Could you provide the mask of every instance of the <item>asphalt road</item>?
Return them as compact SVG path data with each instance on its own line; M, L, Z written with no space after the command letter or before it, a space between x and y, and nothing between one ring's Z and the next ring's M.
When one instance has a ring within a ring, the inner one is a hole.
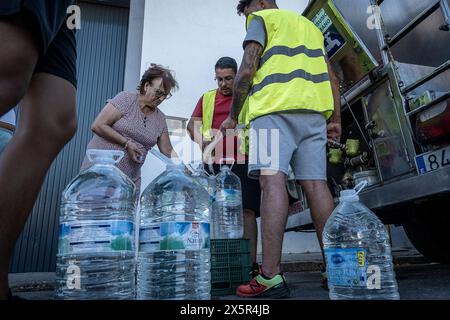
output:
M401 300L450 300L450 265L430 264L419 264L415 265L407 265L397 266L395 269ZM320 273L316 271L311 271L307 272L289 272L285 273L287 282L291 290L291 297L287 300L329 300L328 291L320 287ZM235 296L226 296L219 299L242 300Z
M403 264L395 268L400 294L402 300L450 300L450 265L446 265L425 263L417 264ZM291 296L289 300L328 300L328 292L320 287L320 273L317 271L303 271L301 272L286 272L287 281L291 290ZM50 287L49 282L45 283L43 278L44 285L33 288L22 288L18 286L14 288L15 293L20 297L32 300L49 300L53 299L53 291L49 291ZM243 300L233 295L229 296L214 297L215 300Z

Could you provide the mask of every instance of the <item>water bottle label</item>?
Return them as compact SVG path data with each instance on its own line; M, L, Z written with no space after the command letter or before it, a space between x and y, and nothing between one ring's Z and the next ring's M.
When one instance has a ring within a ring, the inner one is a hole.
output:
M139 250L142 252L149 252L161 250L197 250L209 248L210 232L210 224L201 222L165 222L146 227L140 229Z
M340 249L334 248L324 250L327 266L327 274L329 283L334 286L347 287L366 287L366 250L359 248Z
M139 252L151 252L160 250L161 234L161 228L160 224L154 224L149 226L141 227L139 231Z
M74 222L64 223L60 225L59 247L59 254L90 253L124 251L134 251L134 226L133 222L124 220L108 220L106 221L94 221Z
M237 206L241 204L241 192L240 190L228 189L222 189L216 193L216 202L226 202L228 205L233 206Z

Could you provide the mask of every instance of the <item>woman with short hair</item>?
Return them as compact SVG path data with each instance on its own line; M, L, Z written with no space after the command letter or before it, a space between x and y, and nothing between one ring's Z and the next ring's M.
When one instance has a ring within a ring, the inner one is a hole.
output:
M152 64L150 68L144 73L136 92L122 92L118 94L114 98L109 100L92 125L92 130L95 134L86 149L121 150L125 151L125 156L117 165L136 185L138 195L140 194L141 174L141 169L148 151L156 145L163 154L169 157L176 156L170 141L165 115L157 108L163 101L169 98L174 90L178 89L178 85L171 71L159 65ZM82 169L88 168L91 164L86 156L83 162Z

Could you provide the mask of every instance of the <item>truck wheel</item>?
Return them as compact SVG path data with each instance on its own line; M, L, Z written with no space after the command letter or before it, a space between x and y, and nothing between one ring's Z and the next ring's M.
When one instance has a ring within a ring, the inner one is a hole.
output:
M450 220L450 215L444 208L448 208L443 201L435 201L433 202L429 202L418 205L414 205L412 209L413 211L409 218L403 226L408 237L412 243L420 253L424 255L424 257L433 262L449 264L450 262L450 250L447 248L450 241L450 234L448 231Z

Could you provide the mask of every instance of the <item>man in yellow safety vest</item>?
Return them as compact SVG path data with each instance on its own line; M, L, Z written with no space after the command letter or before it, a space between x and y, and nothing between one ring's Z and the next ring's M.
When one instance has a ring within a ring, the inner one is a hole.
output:
M237 63L233 58L227 57L222 57L217 62L215 66L215 79L218 84L218 88L207 92L201 97L196 107L188 124L187 129L191 139L201 146L202 151L211 143L215 134L219 132L220 126L229 114L231 107L234 80L237 72ZM222 143L218 143L214 150L214 163L213 168L216 175L220 170L220 159L233 158L235 163L231 169L241 180L244 215L244 238L250 239L250 249L254 272L257 273L259 268L256 262L257 242L257 224L256 219L259 215L261 192L259 184L256 180L249 179L247 175L248 169L248 163L245 149L245 145L242 140L238 142L236 135L231 137L225 137Z
M220 128L223 132L236 127L239 114L246 101L246 120L250 130L249 175L259 179L262 192L261 214L262 260L261 272L247 284L240 285L235 293L242 297L255 297L280 298L289 296L290 292L280 268L283 238L288 214L288 195L285 188L289 164L295 173L295 177L306 194L319 241L322 247L322 231L326 222L334 207L333 199L326 181L326 152L327 136L331 139L339 139L341 131L339 82L325 56L324 38L320 30L306 18L294 12L278 9L276 0L240 0L238 6L238 14L244 13L247 18L247 35L244 41L244 55L241 66L236 77L231 112Z

